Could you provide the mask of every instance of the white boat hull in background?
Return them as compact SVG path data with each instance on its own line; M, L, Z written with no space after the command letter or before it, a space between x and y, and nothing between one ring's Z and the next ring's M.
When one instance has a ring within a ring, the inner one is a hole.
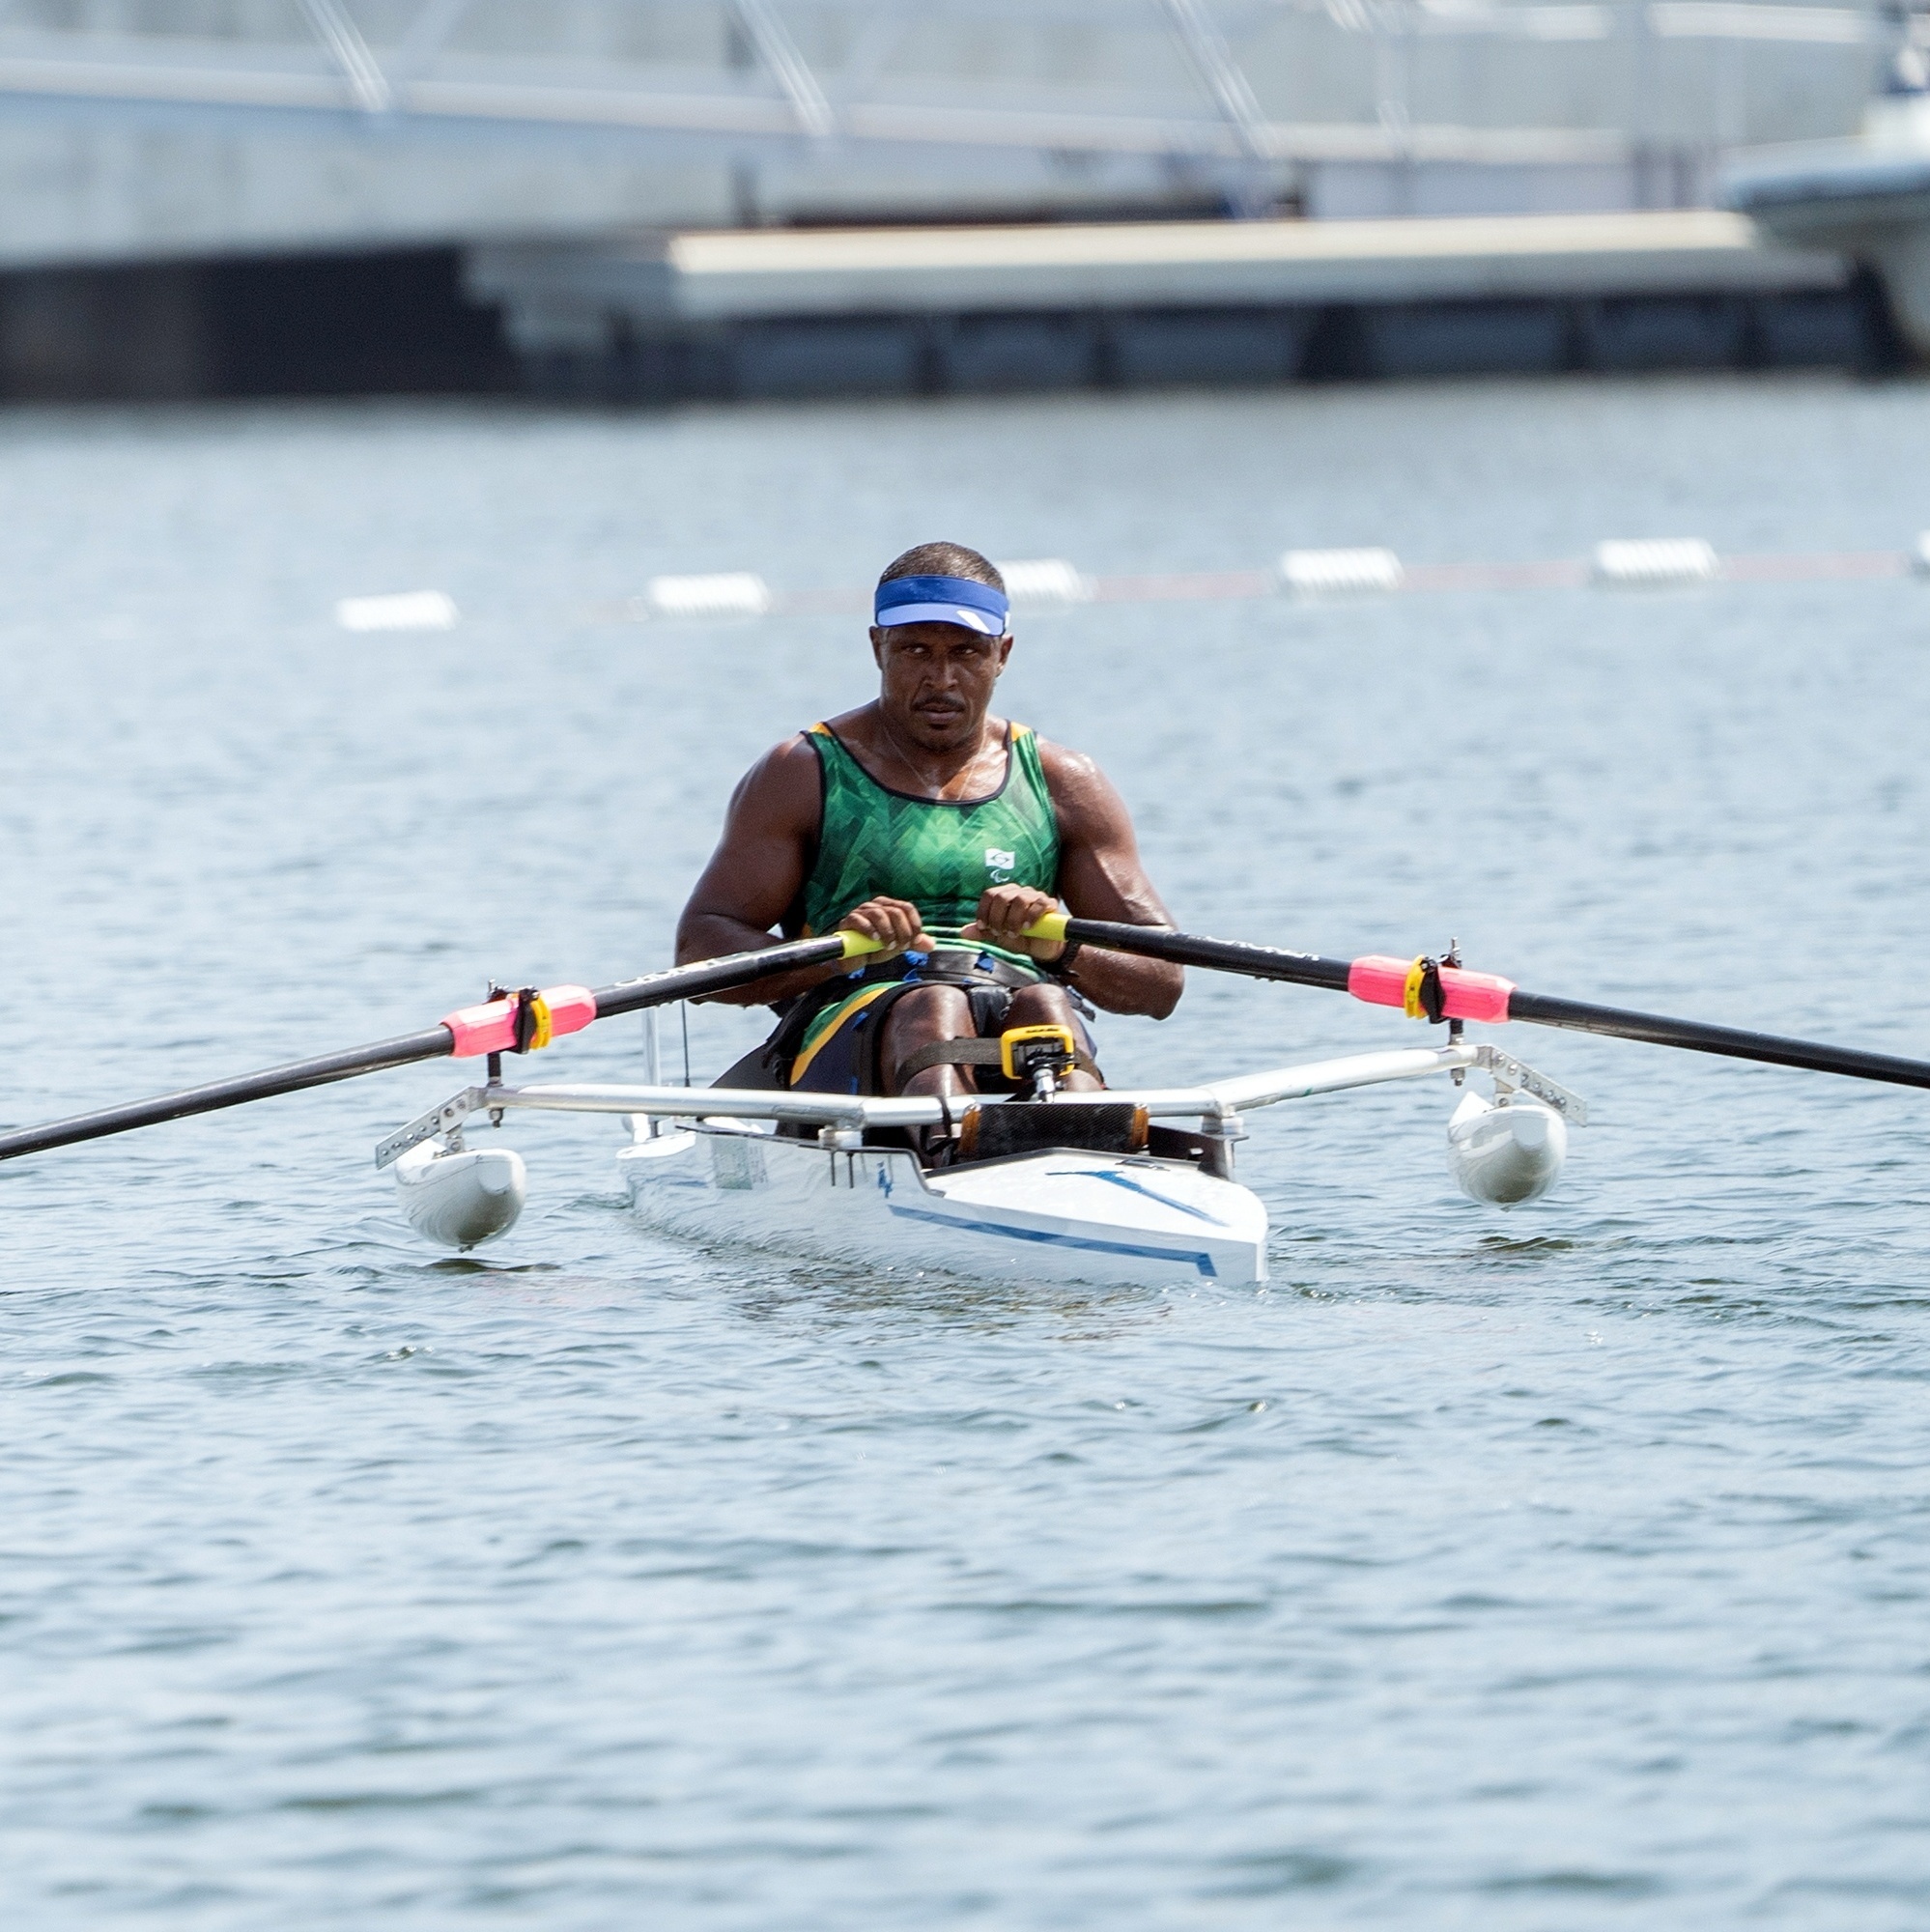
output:
M519 1218L526 1198L526 1170L522 1156L512 1149L497 1148L447 1151L432 1141L408 1151L394 1162L398 1196L404 1216L417 1233L440 1245L468 1250L507 1232Z
M885 1149L834 1151L812 1142L729 1125L650 1135L644 1127L618 1159L639 1218L661 1231L708 1242L721 1240L853 1266L965 1271L978 1278L1157 1286L1257 1284L1265 1280L1266 1214L1255 1194L1185 1162L1066 1150L924 1173L909 1151Z

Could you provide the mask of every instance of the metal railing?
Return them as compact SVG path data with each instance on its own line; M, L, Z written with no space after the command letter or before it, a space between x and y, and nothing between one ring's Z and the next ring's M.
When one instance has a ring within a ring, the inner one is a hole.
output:
M1725 48L1836 50L1866 65L1899 31L1874 7L1768 4L1768 0L557 0L510 12L480 0L417 0L406 8L351 0L299 0L307 39L221 30L231 13L193 2L141 12L135 32L123 9L0 0L0 99L213 114L357 115L375 121L576 134L974 150L1026 149L1063 155L1165 155L1264 164L1337 157L1576 158L1644 133L1654 60L1694 42ZM1512 115L1432 117L1416 111L1417 69L1442 41L1508 43L1551 58L1626 42L1630 79L1599 87L1600 108L1585 125L1561 125L1552 103L1538 114L1533 89L1501 89ZM1320 42L1335 71L1372 71L1362 113L1314 116L1292 109L1295 69ZM1731 66L1709 89L1706 139L1735 139L1750 119ZM660 38L710 43L710 58L648 59L623 49L642 25L675 28ZM1046 53L1012 57L1056 32L1078 39L1077 74Z

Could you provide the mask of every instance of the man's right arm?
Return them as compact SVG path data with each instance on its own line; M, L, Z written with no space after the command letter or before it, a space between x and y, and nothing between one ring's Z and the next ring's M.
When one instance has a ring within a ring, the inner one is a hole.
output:
M757 949L774 944L774 930L801 890L815 843L820 808L818 758L801 734L774 748L749 771L733 792L719 843L694 890L677 925L676 959L681 964ZM717 996L728 1004L759 1005L781 999L827 977L818 969Z
M676 957L679 965L773 945L774 929L801 892L814 856L821 814L821 782L818 757L802 734L774 748L745 777L732 795L720 843L695 886L677 925ZM875 899L852 911L838 925L879 938L891 951L902 951L920 935L917 908L895 899ZM837 963L759 981L752 986L713 996L724 1003L752 1006L777 1003L848 969Z

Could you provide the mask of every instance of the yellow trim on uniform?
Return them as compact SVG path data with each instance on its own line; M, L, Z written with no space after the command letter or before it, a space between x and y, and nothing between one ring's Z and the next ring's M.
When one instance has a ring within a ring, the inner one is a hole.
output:
M810 1047L794 1061L789 1075L790 1084L794 1087L822 1048L841 1028L851 1016L887 993L896 990L903 982L896 980L887 980L864 989L845 1002Z

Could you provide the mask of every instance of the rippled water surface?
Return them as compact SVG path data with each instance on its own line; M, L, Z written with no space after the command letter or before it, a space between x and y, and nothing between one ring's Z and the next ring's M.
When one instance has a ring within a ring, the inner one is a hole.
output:
M1242 1161L1276 1218L1271 1288L1164 1294L809 1267L667 1243L626 1218L608 1121L522 1120L532 1208L499 1247L455 1262L415 1244L369 1159L375 1140L461 1083L448 1065L396 1073L0 1169L0 1898L15 1925L1065 1926L1919 1926L1930 1912L1928 1097L1522 1028L1510 1042L1592 1103L1559 1191L1506 1217L1456 1196L1444 1167L1445 1089L1333 1096L1261 1119ZM0 418L0 887L11 1015L0 1119L20 1122L422 1026L498 979L602 982L657 965L734 777L765 743L868 693L860 615L689 627L624 620L624 601L658 572L755 568L781 588L861 585L904 544L935 534L1103 573L1259 567L1288 545L1388 543L1412 564L1581 555L1603 536L1702 535L1725 553L1903 550L1930 521L1930 389L1768 382L1418 388L611 416L397 408ZM1528 986L1924 1054L1927 587L1900 577L1627 595L1584 590L1091 606L1025 620L1007 688L1013 714L1099 756L1134 804L1151 868L1184 924L1342 954L1444 945ZM1104 1027L1114 1077L1184 1080L1419 1036L1410 1023L1319 993L1195 978L1176 1018ZM329 616L341 595L436 586L465 612L448 634L349 636ZM636 1023L615 1021L553 1053L553 1075L636 1074ZM749 1041L750 1017L703 1009L690 1025L698 1078Z

